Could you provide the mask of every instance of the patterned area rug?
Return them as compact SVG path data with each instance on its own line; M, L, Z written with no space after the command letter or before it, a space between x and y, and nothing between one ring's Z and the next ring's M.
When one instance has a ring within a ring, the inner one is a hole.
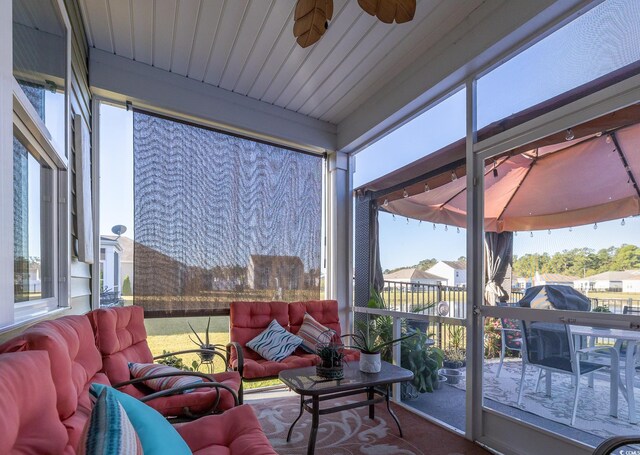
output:
M358 408L321 416L317 437L315 454L320 455L459 455L488 454L485 450L461 437L454 434L423 419L399 406L392 404L392 408L399 418L404 434L404 438L399 437L397 426L387 411L385 404L376 405L376 417L372 420L368 418L368 407ZM286 442L287 431L299 412L299 398L295 396L286 398L268 399L250 402L254 409L266 434L274 448L281 455L300 455L306 453L311 424L311 415L306 411L296 425L290 443ZM354 397L349 397L322 403L322 408L354 402Z
M505 360L499 379L495 377L498 364L491 362L485 363L484 383L485 397L506 405L519 408L530 413L570 426L574 389L569 375L559 374L552 374L552 397L545 396L544 378L541 382L538 393L534 390L538 372L537 368L528 368L524 386L522 406L516 405L522 364L519 359ZM609 412L609 392L608 369L596 374L593 388L589 388L587 377L582 376L577 415L574 427L602 437L617 435L638 434L640 425L629 424L627 403L620 390L618 397L618 418L610 417ZM640 403L640 390L634 388L636 403ZM465 389L465 382L463 378L456 388Z

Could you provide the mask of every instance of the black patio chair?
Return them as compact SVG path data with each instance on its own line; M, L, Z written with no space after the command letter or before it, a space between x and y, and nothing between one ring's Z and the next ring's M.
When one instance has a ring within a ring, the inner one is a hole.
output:
M569 325L562 324L521 321L522 339L522 353L523 365L517 403L521 406L526 370L529 365L539 368L539 373L536 385L536 392L539 385L540 379L544 376L547 382L547 395L550 396L551 390L551 373L558 373L573 376L575 387L573 402L573 408L571 416L571 425L574 425L576 416L581 376L588 374L605 367L606 365L587 361L580 358L596 352L605 352L611 354L613 347L591 347L580 349L575 348Z

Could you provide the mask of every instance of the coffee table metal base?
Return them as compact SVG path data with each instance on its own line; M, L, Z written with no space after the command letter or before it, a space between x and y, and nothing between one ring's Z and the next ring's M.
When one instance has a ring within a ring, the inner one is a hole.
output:
M312 425L308 445L307 455L314 455L317 432L319 423L319 416L338 412L359 407L369 406L369 419L375 418L375 404L385 401L387 409L389 413L397 425L400 437L403 437L401 426L397 417L390 407L389 403L390 385L387 385L383 391L373 387L368 387L319 396L315 395L305 399L305 395L300 395L300 410L299 414L292 424L287 435L287 442L289 442L294 428L305 410L312 415ZM365 400L324 409L320 409L320 402L355 395L362 394L366 392L367 398Z

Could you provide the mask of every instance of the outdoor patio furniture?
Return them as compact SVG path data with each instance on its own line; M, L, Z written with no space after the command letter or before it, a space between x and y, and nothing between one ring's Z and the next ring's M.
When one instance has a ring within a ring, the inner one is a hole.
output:
M536 391L540 380L544 374L546 381L546 395L551 396L552 385L551 380L552 373L559 373L573 376L575 387L571 420L571 425L575 424L580 386L580 377L605 367L605 365L580 359L596 352L605 352L612 356L611 383L611 399L617 396L618 381L617 352L611 347L592 347L580 349L575 349L570 325L561 324L521 321L523 363L517 403L521 405L527 366L533 366L539 368L538 380L536 384Z
M95 334L95 341L103 363L102 370L113 385L122 391L139 399L154 397L148 404L163 415L191 419L208 413L219 412L232 408L237 404L235 394L240 394L241 378L237 372L228 371L207 375L195 373L225 386L227 388L199 388L190 393L182 394L165 395L161 392L155 392L143 385L141 380L132 380L128 363L138 363L149 364L160 358L170 355L191 352L201 352L202 350L185 351L153 357L148 345L146 330L144 324L144 309L138 305L94 310L88 316ZM222 359L224 365L228 364L227 358L219 352L206 350Z
M305 313L309 313L317 322L333 330L340 336L341 332L338 314L338 303L334 300L318 300L291 303L281 302L231 302L230 307L230 341L235 344L230 353L231 367L238 371L244 380L255 380L269 378L277 378L280 372L289 369L316 365L319 361L318 356L298 348L289 356L280 362L267 360L262 357L256 352L246 346L248 342L265 330L274 318L284 328L295 335L302 324ZM345 349L345 361L356 361L359 357L359 351L349 349ZM239 349L234 348L239 345Z
M347 364L344 368L344 378L339 380L323 379L317 376L315 368L309 367L282 371L279 375L280 380L300 396L300 411L298 416L290 426L287 436L287 443L290 439L293 429L305 410L312 414L312 424L307 451L307 455L313 455L315 448L315 441L318 429L320 415L323 415L364 406L369 406L369 419L375 419L375 403L385 401L389 412L397 425L400 437L404 436L399 421L389 406L390 388L392 384L412 380L414 375L411 371L383 361L381 372L372 374L360 372L357 363ZM365 399L335 406L329 406L320 410L320 402L338 398L351 397L366 394Z
M64 454L72 455L80 452L79 444L82 432L88 424L92 408L88 388L93 381L108 384L105 376L95 370L100 363L100 355L92 355L85 338L73 340L72 332L55 332L50 326L40 327L41 347L48 346L48 350L32 350L0 353L0 450L1 454L13 453ZM262 430L255 414L249 405L241 405L222 415L207 416L195 421L177 425L175 429L195 455L218 453L232 454L272 455L276 454ZM75 316L70 319L65 318L69 329L80 329L83 336L87 334L79 322L84 316ZM10 340L11 346L26 348L22 340ZM101 431L106 432L114 422L106 421ZM72 360L69 356L68 351L75 353Z
M500 318L501 324L501 350L499 366L496 373L496 377L499 377L501 372L505 355L507 350L520 352L522 349L522 336L519 323L516 319Z

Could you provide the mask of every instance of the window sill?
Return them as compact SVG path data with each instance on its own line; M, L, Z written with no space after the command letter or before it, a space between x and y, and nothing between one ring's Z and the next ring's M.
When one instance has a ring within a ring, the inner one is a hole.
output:
M24 328L31 325L44 320L51 319L54 317L62 315L71 309L71 307L64 307L60 308L57 308L47 312L31 318L27 318L11 324L6 326L0 327L0 336L6 333Z

